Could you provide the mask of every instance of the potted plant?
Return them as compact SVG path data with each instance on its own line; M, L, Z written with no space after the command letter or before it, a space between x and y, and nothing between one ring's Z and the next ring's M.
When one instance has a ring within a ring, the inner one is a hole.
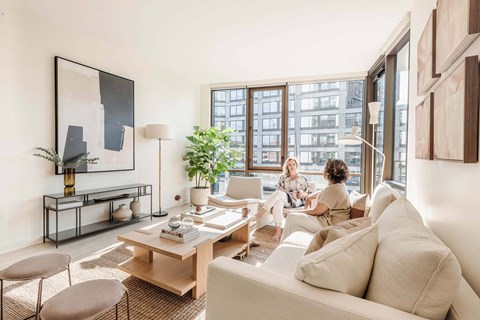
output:
M82 164L86 163L89 164L96 164L99 159L98 157L94 158L88 158L89 153L81 155L70 162L64 163L63 159L58 155L54 148L49 149L38 147L35 148L36 152L33 155L47 160L53 162L57 166L61 167L64 174L64 182L65 188L64 190L65 194L74 193L75 177L75 169Z
M187 136L187 140L191 143L187 147L187 151L183 159L188 162L186 168L187 173L190 181L195 180L195 185L190 192L190 202L195 205L206 205L207 203L211 185L218 181L220 175L235 165L241 156L239 151L230 148L231 135L236 131L232 128L222 129L217 127L213 127L202 129L195 125L193 135Z

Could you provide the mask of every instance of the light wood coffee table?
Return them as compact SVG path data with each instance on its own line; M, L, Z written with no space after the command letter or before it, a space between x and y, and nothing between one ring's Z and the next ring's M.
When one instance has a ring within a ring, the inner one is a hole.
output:
M192 298L197 299L206 292L206 280L208 264L215 258L219 256L233 257L244 250L249 254L249 220L246 218L237 224L225 230L206 227L202 224L195 226L199 228L199 237L186 243L182 243L159 237L162 228L168 228L167 222L137 230L118 236L119 240L134 246L134 257L118 266L119 269L150 283L179 295L183 295L192 289ZM229 235L233 236L230 240L224 242L218 241Z

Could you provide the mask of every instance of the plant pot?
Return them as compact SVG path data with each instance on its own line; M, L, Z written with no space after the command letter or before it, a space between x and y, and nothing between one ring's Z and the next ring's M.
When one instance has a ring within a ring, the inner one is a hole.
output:
M202 206L207 205L208 201L208 197L210 194L210 188L208 187L200 187L198 188L194 187L190 189L190 200L191 204L198 206Z
M113 210L112 216L115 220L120 221L125 221L132 217L132 210L126 207L126 204L121 204L119 207L119 208L114 211Z

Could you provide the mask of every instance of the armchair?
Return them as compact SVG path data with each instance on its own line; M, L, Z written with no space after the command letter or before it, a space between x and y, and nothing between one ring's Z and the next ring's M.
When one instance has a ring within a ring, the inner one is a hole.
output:
M208 205L224 208L232 209L243 208L248 208L251 210L251 214L255 214L257 211L259 206L263 204L263 184L261 179L257 177L243 177L231 176L225 194L219 195L210 195L208 201ZM261 220L256 222L256 229L259 229L269 223L272 219L272 215L264 215Z

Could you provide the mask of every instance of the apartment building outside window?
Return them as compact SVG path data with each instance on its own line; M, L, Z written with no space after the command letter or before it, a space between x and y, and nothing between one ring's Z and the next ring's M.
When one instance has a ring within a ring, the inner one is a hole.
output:
M298 84L282 86L242 89L226 89L212 91L212 124L226 122L245 131L237 131L236 136L241 136L245 139L236 138L234 147L244 146L242 152L246 157L229 173L259 176L263 178L265 190L275 190L285 157L296 156L301 164L300 171L306 173L309 180L315 182L319 189L327 186L323 174L324 165L329 158L337 158L348 161L350 172L357 176L352 177L347 184L348 188L360 191L362 164L362 146L346 146L337 144L338 137L350 133L352 124L361 125L363 116L364 80L349 80ZM235 108L231 110L228 106L245 104L244 114L239 114ZM225 92L226 101L216 100L218 91ZM215 110L227 106L225 116ZM238 96L245 99L239 101ZM347 121L350 125L345 125Z

